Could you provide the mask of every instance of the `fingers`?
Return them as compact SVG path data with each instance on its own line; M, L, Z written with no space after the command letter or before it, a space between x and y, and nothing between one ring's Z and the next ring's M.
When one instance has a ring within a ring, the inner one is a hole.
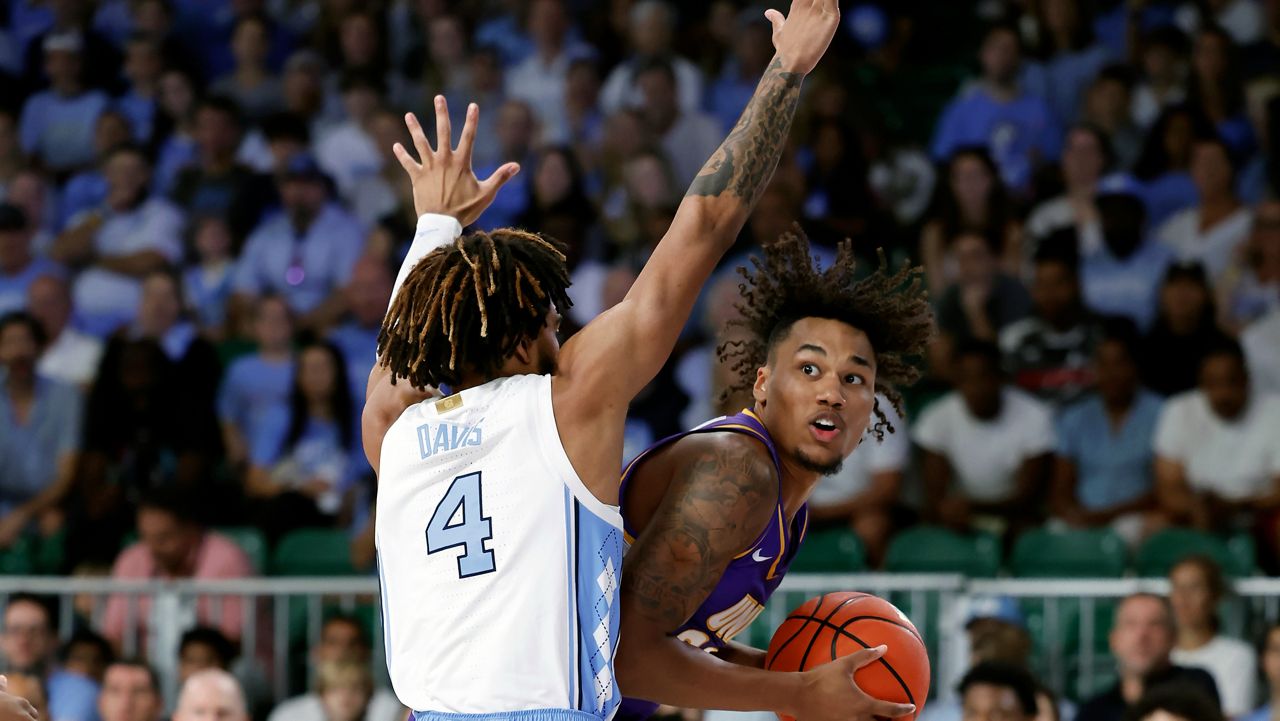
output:
M490 196L494 194L504 185L519 172L520 168L519 164L514 162L505 164L499 168L488 178L480 182L480 186L486 196Z
M843 659L847 665L851 666L854 670L859 669L872 663L880 659L887 651L887 646L882 645L875 647L861 650L847 656Z
M911 704L902 704L873 699L868 709L871 715L877 718L897 719L904 717L911 717L915 712L915 706Z
M8 681L7 676L3 675L0 675L0 692L7 691Z
M767 9L764 14L766 18L772 24L772 32L775 34L781 30L785 21L784 17L777 9Z
M437 134L436 153L443 155L452 153L451 121L448 114L447 102L443 95L437 95L434 100L436 120L436 130Z
M26 699L21 699L20 707L23 713L32 719L38 719L38 714L34 706Z
M461 156L463 162L469 167L471 162L471 155L477 127L479 109L475 103L471 103L468 107L464 124L457 149L457 153Z
M400 163L403 169L412 176L420 170L421 166L410 154L403 145L397 142L393 146L393 153Z
M421 125L417 119L415 114L410 112L405 115L406 125L408 129L419 158L421 164L428 164L431 156L431 149Z

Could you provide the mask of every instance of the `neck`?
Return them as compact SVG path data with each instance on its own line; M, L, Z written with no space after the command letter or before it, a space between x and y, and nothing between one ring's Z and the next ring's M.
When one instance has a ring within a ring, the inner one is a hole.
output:
M1210 642L1216 635L1212 627L1206 624L1202 624L1195 626L1185 626L1179 630L1177 642L1177 647L1186 650L1194 650L1202 647Z
M234 165L234 154L225 155L217 154L207 154L203 163L205 172L215 174L220 174L229 171Z
M1059 52L1065 52L1072 50L1072 35L1070 31L1066 29L1057 29L1052 32L1054 49Z
M281 361L288 360L290 355L288 346L272 347L262 346L259 351L260 356L265 360L274 361Z
M555 60L559 55L561 50L562 42L558 40L551 40L544 44L539 45L538 54L542 62L549 63Z
M55 82L52 87L56 93L64 97L74 97L80 93L80 87L78 82L74 81L65 81L61 82Z
M6 383L6 388L12 399L19 401L27 400L34 395L35 377L29 373L10 373L7 378Z
M1205 195L1201 201L1202 215L1216 216L1229 214L1237 209L1240 204L1238 200L1228 192Z
M333 414L327 399L321 399L317 400L308 400L308 415L314 418L324 420L329 420L333 418Z
M1135 703L1142 697L1144 690L1144 684L1142 675L1138 674L1133 674L1125 672L1121 677L1120 684L1121 694L1127 705L1131 705Z
M989 94L999 101L1007 101L1013 99L1017 94L1017 85L1016 80L1005 81L989 79L984 84Z

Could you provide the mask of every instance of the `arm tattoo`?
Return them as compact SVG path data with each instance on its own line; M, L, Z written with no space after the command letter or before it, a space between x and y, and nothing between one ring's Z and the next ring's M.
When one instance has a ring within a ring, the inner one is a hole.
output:
M677 475L653 518L628 555L622 578L622 590L635 601L637 609L672 632L684 623L715 587L728 563L759 536L776 504L778 484L773 465L739 444L731 443L710 447Z
M766 71L755 92L734 128L701 170L688 189L686 196L719 196L728 191L749 206L753 204L771 177L785 144L798 102L803 76L798 73L786 72L781 69L781 60L775 58Z

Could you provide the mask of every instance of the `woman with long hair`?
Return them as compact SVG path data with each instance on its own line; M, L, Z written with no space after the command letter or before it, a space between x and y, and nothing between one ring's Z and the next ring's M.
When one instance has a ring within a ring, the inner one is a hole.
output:
M1175 213L1195 204L1198 198L1197 190L1189 172L1192 145L1195 139L1212 135L1212 125L1203 114L1190 105L1183 104L1168 108L1159 115L1148 132L1144 146L1134 169L1134 175L1144 183L1149 227L1156 227Z
M1174 663L1183 666L1203 668L1212 675L1220 693L1223 709L1228 717L1236 717L1251 710L1255 698L1256 676L1252 671L1256 666L1256 656L1250 644L1240 639L1226 636L1222 632L1218 609L1228 590L1221 568L1213 558L1202 555L1193 555L1182 559L1169 570L1170 598L1176 631L1176 643L1171 656Z

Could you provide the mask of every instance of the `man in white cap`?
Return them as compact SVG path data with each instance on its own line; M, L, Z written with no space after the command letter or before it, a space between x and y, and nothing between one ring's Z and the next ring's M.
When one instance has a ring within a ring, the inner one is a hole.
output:
M24 105L20 120L20 143L24 152L40 160L43 165L56 172L68 172L94 161L93 133L98 116L108 105L108 97L99 90L87 90L82 83L82 63L83 37L79 32L70 31L45 35L43 42L45 71L50 81L49 88L32 96Z

